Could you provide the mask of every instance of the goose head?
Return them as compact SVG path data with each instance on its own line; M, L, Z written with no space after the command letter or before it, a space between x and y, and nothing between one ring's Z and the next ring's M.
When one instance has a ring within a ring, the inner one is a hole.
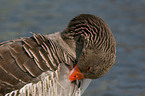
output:
M70 81L74 81L80 79L96 79L103 76L105 74L111 69L115 62L116 52L116 44L115 39L110 29L106 23L100 18L94 15L86 14L79 14L81 15L77 16L71 20L66 29L62 34L63 39L67 42L69 46L75 48L76 56L76 63L74 67L70 72L69 75L69 79ZM76 43L72 43L72 41L74 42Z

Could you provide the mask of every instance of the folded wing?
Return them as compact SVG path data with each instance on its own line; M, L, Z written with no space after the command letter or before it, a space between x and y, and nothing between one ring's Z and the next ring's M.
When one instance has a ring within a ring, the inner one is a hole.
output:
M15 40L8 41L6 42L0 43L0 94L4 94L13 90L20 88L24 85L32 81L33 79L33 81L38 78L35 77L37 77L45 71L55 71L60 63L61 62L61 58L58 56L62 54L62 51L57 47L53 41L53 40L47 38L47 40L44 35L38 34L34 34L33 32L33 37L24 38L20 38Z

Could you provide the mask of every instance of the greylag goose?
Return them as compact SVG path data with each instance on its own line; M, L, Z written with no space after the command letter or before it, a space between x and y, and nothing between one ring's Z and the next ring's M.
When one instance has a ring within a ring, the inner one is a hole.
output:
M71 20L67 28L63 31L48 35L44 35L38 34L33 33L33 37L24 37L0 43L0 94L7 96L80 96L84 91L89 84L91 79L96 79L101 77L111 69L115 62L116 49L116 45L114 37L107 24L100 18L96 16L88 14L81 14Z

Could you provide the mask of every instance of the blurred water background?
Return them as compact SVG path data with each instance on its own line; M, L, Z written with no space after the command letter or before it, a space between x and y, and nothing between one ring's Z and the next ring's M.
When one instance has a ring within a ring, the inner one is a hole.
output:
M145 96L145 0L0 0L0 42L7 40L10 40L15 38L28 36L32 36L31 31L37 33L48 34L63 30L67 25L70 19L79 14L83 13L87 13L96 15L102 18L110 27L116 39L117 45L117 54L116 63L109 73L108 73L103 77L97 80L93 80L83 95L84 96Z

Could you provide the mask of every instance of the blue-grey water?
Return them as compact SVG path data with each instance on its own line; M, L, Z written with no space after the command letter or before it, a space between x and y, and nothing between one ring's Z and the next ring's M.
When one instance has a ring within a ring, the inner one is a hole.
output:
M145 96L145 0L0 0L0 42L7 40L9 40L20 37L27 36L33 36L28 32L32 32L44 34L48 34L63 30L67 25L70 19L77 15L81 13L88 13L96 15L102 18L110 27L116 39L117 45L117 54L116 63L109 73L108 73L103 77L99 79L93 80L83 95L84 96Z

